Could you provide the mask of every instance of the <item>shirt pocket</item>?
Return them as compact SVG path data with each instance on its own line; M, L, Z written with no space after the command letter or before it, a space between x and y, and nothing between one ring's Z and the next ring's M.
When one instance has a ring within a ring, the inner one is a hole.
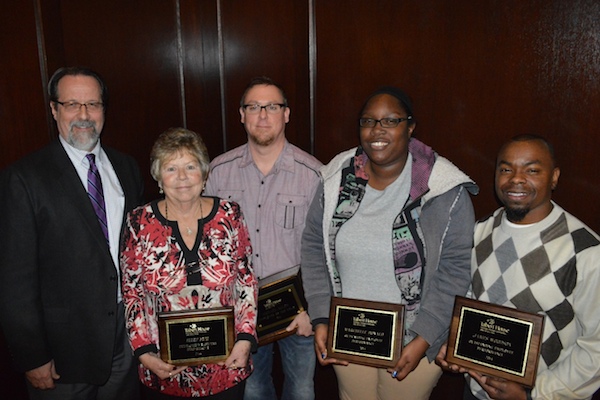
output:
M279 193L276 199L275 220L278 225L285 229L293 229L303 225L306 217L308 205L306 196L300 195L292 195Z

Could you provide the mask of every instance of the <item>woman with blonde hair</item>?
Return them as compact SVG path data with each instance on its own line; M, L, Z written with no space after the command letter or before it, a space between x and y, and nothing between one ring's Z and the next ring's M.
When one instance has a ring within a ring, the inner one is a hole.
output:
M132 348L140 363L139 374L148 399L172 399L184 397L203 397L207 399L242 399L246 379L252 371L249 354L256 345L256 306L257 292L256 281L251 266L251 247L245 222L239 207L236 203L202 195L209 169L209 159L205 145L198 134L182 128L173 128L160 135L153 147L151 173L166 198L153 201L132 211L127 217L121 252L122 284L128 331ZM161 312L207 309L222 307L234 307L236 341L230 354L224 362L185 367L173 365L162 360L158 355L160 345L157 315Z

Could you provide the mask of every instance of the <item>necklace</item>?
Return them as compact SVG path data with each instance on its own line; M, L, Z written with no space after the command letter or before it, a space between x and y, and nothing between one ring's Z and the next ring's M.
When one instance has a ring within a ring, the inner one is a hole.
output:
M165 217L168 221L168 203L166 199L165 200ZM200 197L200 204L199 202L200 208L200 219L204 218L203 217L202 200ZM192 235L193 233L193 229L188 226L186 226L186 231L187 235Z

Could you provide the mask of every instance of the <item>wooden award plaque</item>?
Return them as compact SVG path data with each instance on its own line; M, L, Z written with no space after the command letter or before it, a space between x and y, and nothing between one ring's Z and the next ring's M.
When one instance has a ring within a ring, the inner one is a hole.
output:
M526 312L511 308L457 296L455 302L448 343L446 358L448 362L489 375L506 379L530 387L534 386L541 345L541 337L543 330L544 316Z
M163 361L176 365L198 365L208 363L213 363L224 360L228 357L233 347L235 339L234 322L234 315L232 307L158 313L158 321L160 341L160 354Z
M404 330L404 305L333 297L331 301L328 340L328 355L334 358L354 363L383 368L394 367L401 353Z

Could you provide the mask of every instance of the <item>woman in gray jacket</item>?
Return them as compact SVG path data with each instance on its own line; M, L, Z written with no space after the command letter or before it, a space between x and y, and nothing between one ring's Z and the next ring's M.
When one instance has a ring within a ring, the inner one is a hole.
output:
M315 328L315 348L321 365L334 364L341 399L428 399L442 371L432 361L447 337L455 295L465 295L470 281L470 253L473 235L474 213L468 192L476 194L478 189L474 182L449 161L418 140L411 137L416 125L410 100L404 92L392 87L385 87L373 93L367 100L360 114L360 146L339 154L321 170L323 181L310 208L302 241L302 276L309 314ZM401 355L394 368L386 369L353 364L327 357L326 342L327 338L330 296L403 304L405 308L404 345Z

